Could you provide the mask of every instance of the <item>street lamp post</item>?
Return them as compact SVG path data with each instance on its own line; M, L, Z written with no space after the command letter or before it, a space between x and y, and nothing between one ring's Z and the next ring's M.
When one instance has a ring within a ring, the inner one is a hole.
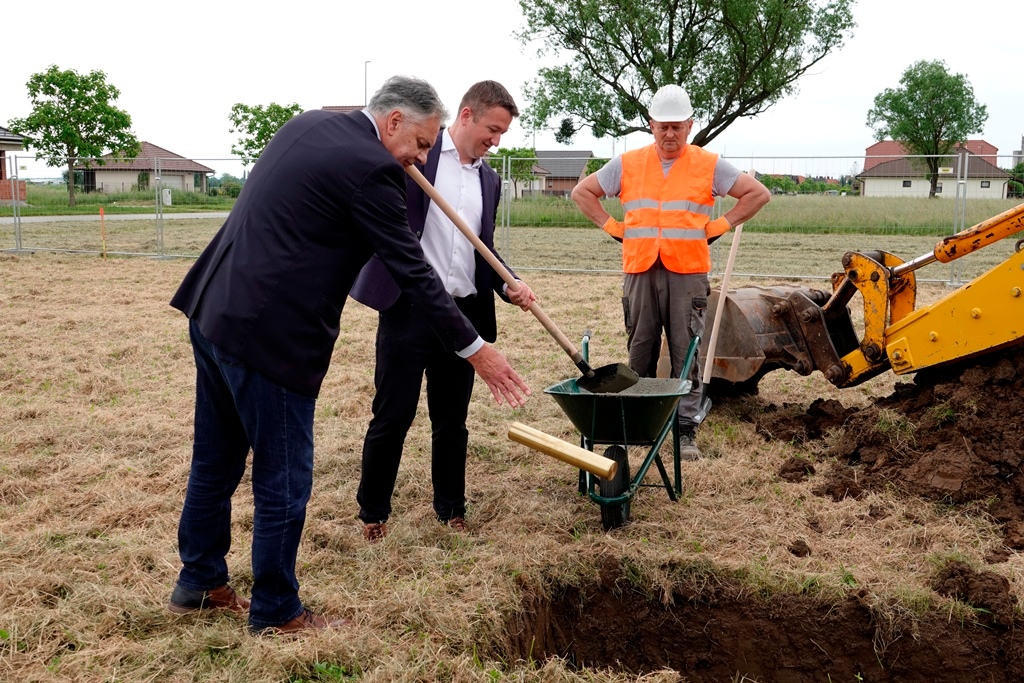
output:
M368 91L367 87L368 79L367 81L368 65L371 61L367 59L364 63L364 106L368 105Z

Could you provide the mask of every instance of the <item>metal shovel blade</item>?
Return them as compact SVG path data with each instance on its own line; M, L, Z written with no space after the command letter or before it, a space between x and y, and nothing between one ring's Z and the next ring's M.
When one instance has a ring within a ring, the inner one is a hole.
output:
M593 377L587 372L576 381L578 386L592 393L618 393L633 386L639 382L640 378L638 374L626 365L622 363L615 363L593 369Z

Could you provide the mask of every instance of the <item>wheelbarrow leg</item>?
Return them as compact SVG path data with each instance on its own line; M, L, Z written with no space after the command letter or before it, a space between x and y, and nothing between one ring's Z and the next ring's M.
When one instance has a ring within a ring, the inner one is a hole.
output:
M673 502L678 502L678 497L676 491L673 489L672 484L662 460L662 459L659 453L655 458L655 464L657 467L662 478L663 483L670 499Z
M589 488L589 481L588 472L582 469L579 470L578 489L578 493L581 495L587 495ZM581 447L587 450L593 451L593 444L590 444L586 436L581 435L580 442Z
M677 496L682 496L681 477L681 455L679 437L680 439L680 429L677 420L673 425L673 449L675 484L674 489Z
M618 445L608 446L605 451L604 456L617 462L618 466L614 475L611 480L599 479L599 489L601 497L612 498L622 496L630 488L631 482L627 449ZM603 528L607 531L624 525L629 521L630 511L630 499L620 503L600 503Z

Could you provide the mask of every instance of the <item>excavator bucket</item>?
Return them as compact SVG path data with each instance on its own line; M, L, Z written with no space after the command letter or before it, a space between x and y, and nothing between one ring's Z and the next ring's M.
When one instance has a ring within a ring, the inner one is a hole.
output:
M702 357L714 343L716 352L705 394L756 393L759 379L773 370L787 369L806 376L817 370L837 388L853 387L889 370L901 375L941 366L1024 344L1024 240L1018 241L1012 255L982 275L930 305L917 308L915 271L933 262L947 263L1024 231L1024 203L938 242L932 251L907 261L885 251L846 252L841 259L843 271L832 274L832 292L792 285L729 289L718 330L713 330L720 292L714 290L709 298L706 328L712 332L702 339ZM849 303L857 295L863 307L857 333L852 322Z
M828 321L821 307L830 299L830 293L812 288L783 285L768 287L746 287L728 290L719 328L711 380L712 393L754 393L761 377L775 369L789 369L804 375L836 365L839 356L857 343L848 311L842 307L839 314L832 312ZM704 325L706 330L712 330L720 292L716 290L711 293L708 306L709 318ZM706 354L710 341L707 335L702 345L702 352Z

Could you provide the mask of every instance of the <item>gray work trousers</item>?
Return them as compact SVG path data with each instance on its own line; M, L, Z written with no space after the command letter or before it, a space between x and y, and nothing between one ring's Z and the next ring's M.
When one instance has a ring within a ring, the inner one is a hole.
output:
M656 377L663 329L667 338L670 355L672 377L679 377L682 372L688 346L694 335L703 335L708 297L710 290L707 273L680 274L667 270L659 259L648 271L637 274L624 274L625 316L628 334L629 366L642 377ZM694 417L700 408L701 385L700 380L702 362L699 356L691 367L689 379L693 382L692 390L681 398L677 411L680 426L696 428Z

